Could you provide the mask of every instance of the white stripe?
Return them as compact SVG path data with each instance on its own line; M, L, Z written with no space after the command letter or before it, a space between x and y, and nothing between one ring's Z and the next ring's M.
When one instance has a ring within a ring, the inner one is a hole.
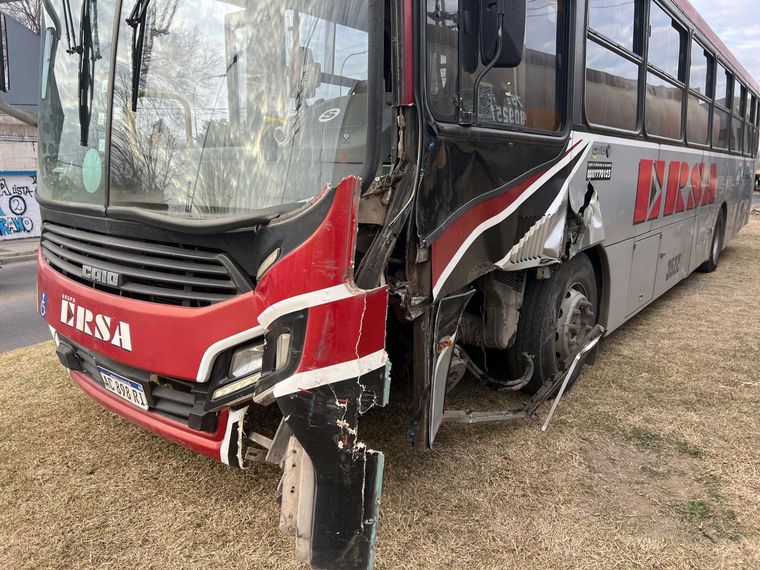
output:
M235 410L230 409L229 411L225 433L220 449L220 461L229 466L229 447L232 436L232 427L235 422L241 422L247 411L248 406ZM243 426L239 423L238 433L234 434L237 438ZM241 460L241 450L238 446L238 460Z
M57 348L60 344L60 341L56 330L50 325L49 324L49 329L53 339L55 341Z
M575 178L578 172L585 164L592 147L589 144L586 148L584 156L580 159L568 177L565 181L561 190L547 211L546 215L553 216L558 212L560 207L566 199L569 200L569 186ZM505 255L506 256L494 264L502 268L505 267L510 256L512 249Z
M447 265L433 288L434 298L437 298L444 284L474 241L487 230L503 221L525 202L528 198L553 177L585 149L585 144L578 144L569 154L562 159L530 186L511 204L504 210L493 217L486 220L479 225L475 229L464 241Z
M318 369L296 374L274 386L274 397L277 398L303 390L308 390L349 379L358 377L385 366L388 361L388 356L384 349L371 354L345 362Z
M668 152L690 154L722 159L748 160L752 161L752 158L739 155L728 154L728 152L718 152L707 149L702 149L680 146L664 142L662 143L637 139L594 134L585 132L578 132L574 131L571 135L573 140L582 140L587 142L596 143L614 144L618 145L655 150L661 149Z
M209 379L213 362L217 355L227 349L263 335L267 326L280 317L287 314L308 308L349 298L359 293L347 283L339 285L285 299L266 308L259 317L259 325L218 341L207 348L202 358L196 378L196 382L201 383L205 382Z

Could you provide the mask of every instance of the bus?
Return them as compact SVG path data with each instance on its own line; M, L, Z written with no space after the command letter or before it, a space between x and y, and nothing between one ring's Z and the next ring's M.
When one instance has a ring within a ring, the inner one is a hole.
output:
M748 221L758 145L760 87L686 0L152 0L43 0L38 196L43 223L38 262L39 311L55 339L57 356L83 393L128 421L222 463L245 469L261 462L282 468L280 529L295 536L296 557L316 568L365 569L374 565L385 455L361 440L361 417L395 397L411 399L406 438L419 451L431 450L442 422L482 422L535 417L542 405L575 381L583 365L593 363L600 341L694 271L715 271L724 247ZM497 412L448 410L446 395L474 384L460 381L468 372L493 390L526 392L525 407Z

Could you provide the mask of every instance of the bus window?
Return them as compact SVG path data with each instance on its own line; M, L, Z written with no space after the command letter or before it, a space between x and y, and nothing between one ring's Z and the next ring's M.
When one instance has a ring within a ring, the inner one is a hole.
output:
M427 83L428 99L433 115L440 120L454 123L457 119L457 79L459 63L458 52L458 1L447 3L445 10L441 2L434 0L428 0L426 32L427 54Z
M683 79L683 47L685 35L685 31L667 14L654 2L651 4L650 19L650 34L648 52L648 63L662 71L672 78L679 80Z
M646 119L646 130L648 134L673 139L681 139L681 112L683 101L683 89L649 71L647 78Z
M691 50L691 64L689 76L689 92L687 104L687 112L686 135L687 142L700 145L708 145L710 131L709 127L710 103L708 97L710 96L709 79L714 68L712 56L696 41L692 39Z
M740 101L741 114L745 119L749 118L748 93L747 89L743 84L741 87L741 103Z
M561 84L558 80L564 54L558 41L562 33L565 10L565 0L547 0L535 7L529 6L528 10L523 61L518 67L511 69L491 69L480 83L477 124L493 128L556 132L560 130L562 122ZM484 67L481 62L472 74L462 72L460 79L458 1L427 0L427 75L429 102L434 115L440 120L454 122L459 114L458 101L464 112L472 112L474 82Z
M742 96L744 91L743 87L737 78L734 83L733 98L734 96L732 109L735 114L742 115Z
M709 115L710 103L693 95L689 95L688 99L687 118L686 133L688 142L701 145L707 145L709 142Z
M712 136L713 146L717 149L728 150L729 146L729 126L730 116L728 112L717 107L714 108L713 125L713 132Z
M716 76L715 97L715 102L720 105L726 108L730 108L729 81L730 75L723 65L718 65L718 71Z
M708 80L712 66L712 57L697 41L692 40L691 63L689 79L689 89L696 93L709 97L711 94L708 87Z
M632 131L636 129L637 121L639 65L603 47L590 39L587 44L586 81L586 113L589 120L593 124Z
M638 126L638 97L640 58L640 51L637 40L636 27L638 2L627 0L589 0L589 27L586 51L585 104L586 116L590 124L635 132Z
M742 151L742 122L740 118L733 116L731 123L731 151L741 153Z
M625 48L630 52L634 52L634 37L633 28L635 20L635 2L628 0L589 0L589 27L613 42Z
M666 14L657 4L652 1L650 13L650 36L648 52L649 71L647 77L646 102L646 134L677 140L682 138L682 124L683 88L681 83L684 78L684 62L685 32L668 14Z

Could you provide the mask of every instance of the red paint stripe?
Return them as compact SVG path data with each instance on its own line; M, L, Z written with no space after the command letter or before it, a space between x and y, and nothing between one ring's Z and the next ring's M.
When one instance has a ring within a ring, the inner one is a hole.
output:
M414 42L413 23L414 21L413 0L405 0L403 9L404 25L404 64L405 68L404 79L405 83L404 87L404 91L401 102L402 105L410 105L414 103Z
M387 310L387 288L382 288L335 302L314 307L309 310L306 336L298 372L306 372L357 359L384 349L385 339L385 326Z
M547 168L514 186L507 189L500 194L470 208L448 226L432 245L431 257L432 261L432 280L434 284L438 282L445 268L457 253L464 242L476 229L480 224L500 214L522 195L528 188L551 169ZM561 156L560 161L570 154L582 141L578 141Z

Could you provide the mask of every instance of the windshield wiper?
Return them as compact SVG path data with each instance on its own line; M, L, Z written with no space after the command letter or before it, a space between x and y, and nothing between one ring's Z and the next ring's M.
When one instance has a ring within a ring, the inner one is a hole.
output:
M137 1L130 15L126 20L126 23L133 28L132 45L132 79L131 108L133 112L137 112L137 103L139 96L140 77L142 64L142 60L145 37L147 11L150 0L137 0Z
M74 51L80 55L78 80L79 99L80 139L81 146L88 146L89 132L94 94L94 83L95 63L101 57L97 43L97 30L93 35L93 26L91 8L96 10L96 0L83 0L81 16L80 33L80 46L74 46Z

